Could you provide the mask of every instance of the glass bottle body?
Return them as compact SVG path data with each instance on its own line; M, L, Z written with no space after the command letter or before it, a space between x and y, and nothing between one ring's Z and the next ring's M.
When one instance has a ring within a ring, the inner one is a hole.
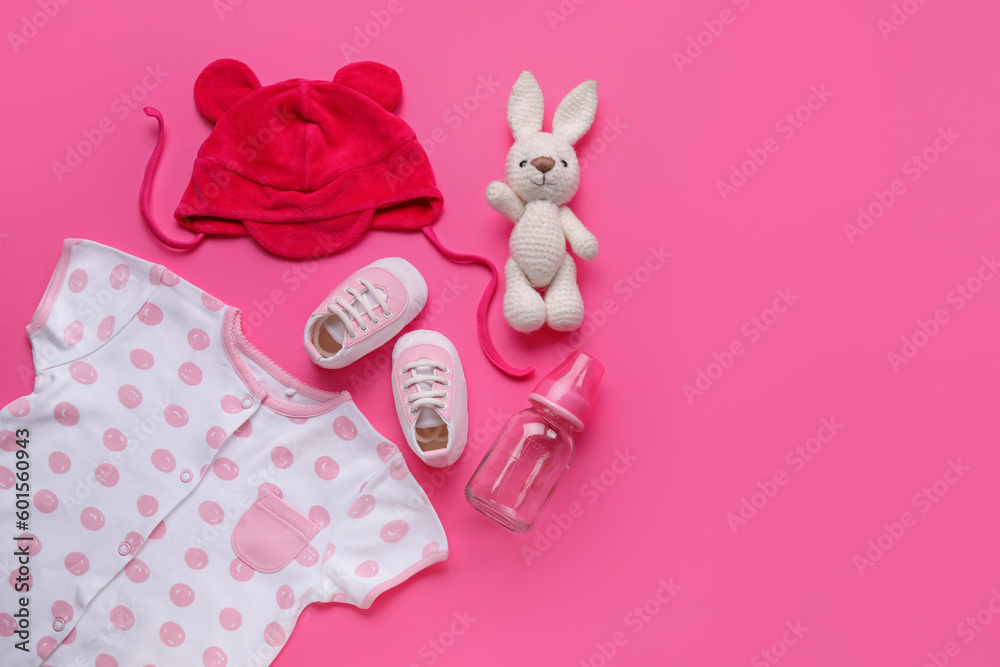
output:
M504 427L466 486L466 499L476 509L514 532L527 532L534 524L562 475L571 463L574 455L573 428L566 420L544 406L537 404L513 416Z

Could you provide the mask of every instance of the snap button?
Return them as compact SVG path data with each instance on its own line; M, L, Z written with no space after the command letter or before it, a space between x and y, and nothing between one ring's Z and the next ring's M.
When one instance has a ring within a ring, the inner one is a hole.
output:
M190 469L185 469L180 475L180 480L185 483L190 482L193 478L193 473Z
M253 405L253 401L251 398L247 397L242 400L241 404L244 409L248 409L252 407Z
M55 632L61 632L65 626L64 620L60 618L56 618L53 622L52 627Z
M119 545L118 552L121 556L125 556L129 554L131 550L130 543L124 542Z
M292 397L296 395L297 391L293 388L286 388L285 393L286 397Z

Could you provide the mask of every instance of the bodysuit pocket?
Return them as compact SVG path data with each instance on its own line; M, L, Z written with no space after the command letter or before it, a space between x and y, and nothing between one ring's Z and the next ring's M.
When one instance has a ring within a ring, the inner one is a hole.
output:
M232 545L237 556L255 570L262 572L275 572L285 567L304 549L319 530L319 526L282 499L268 491L264 491L257 500L241 517L233 530Z

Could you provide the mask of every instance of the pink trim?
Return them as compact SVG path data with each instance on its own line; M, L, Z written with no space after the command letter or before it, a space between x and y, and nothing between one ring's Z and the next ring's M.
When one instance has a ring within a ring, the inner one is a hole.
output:
M491 277L477 310L477 326L479 341L484 354L493 365L505 374L518 379L524 378L534 373L534 368L518 369L506 362L500 355L492 341L489 333L487 317L489 308L493 298L497 281L497 271L495 267L489 260L477 255L455 253L443 245L430 226L424 226L422 231L436 248L449 260L458 263L477 263L490 269Z
M169 238L159 227L154 220L151 211L151 196L152 184L163 149L165 134L164 122L161 114L157 109L145 106L144 111L148 116L155 118L158 124L158 135L156 144L147 165L142 182L139 201L141 217L155 237L164 245L179 250L188 251L192 249L204 238L204 234L199 233L192 239L185 241L180 241Z
M448 557L448 551L436 551L406 569L395 577L382 583L370 590L366 597L359 606L362 610L369 608L376 598L386 591L405 581L420 571L436 563L446 560Z
M78 245L82 242L77 239L65 239L63 245L60 257L47 285L42 298L27 327L27 335L30 336L37 332L46 322L56 301L68 270L72 246Z
M328 392L311 386L292 376L252 345L243 334L241 326L241 314L238 308L226 307L222 329L222 337L227 355L233 368L245 383L252 394L259 398L265 406L277 413L287 417L311 417L325 413L352 399L348 392ZM293 389L298 393L320 402L314 405L295 405L280 400L267 391L243 361L242 355L247 356L280 384Z
M426 464L436 467L443 467L450 465L449 458L449 451L446 447L434 450L423 452L422 456Z

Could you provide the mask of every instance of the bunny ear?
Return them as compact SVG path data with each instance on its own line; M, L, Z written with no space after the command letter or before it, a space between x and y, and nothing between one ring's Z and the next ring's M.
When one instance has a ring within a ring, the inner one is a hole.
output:
M528 135L541 131L544 114L544 102L541 90L534 76L529 71L523 71L515 83L508 102L508 121L515 140L519 140Z
M209 64L198 77L194 86L195 103L199 111L208 119L215 122L231 107L237 102L251 92L262 86L253 71L243 62L232 59L219 59Z
M597 81L590 80L582 83L567 94L558 107L553 118L553 133L563 138L571 145L575 144L590 128L595 118L597 105Z

